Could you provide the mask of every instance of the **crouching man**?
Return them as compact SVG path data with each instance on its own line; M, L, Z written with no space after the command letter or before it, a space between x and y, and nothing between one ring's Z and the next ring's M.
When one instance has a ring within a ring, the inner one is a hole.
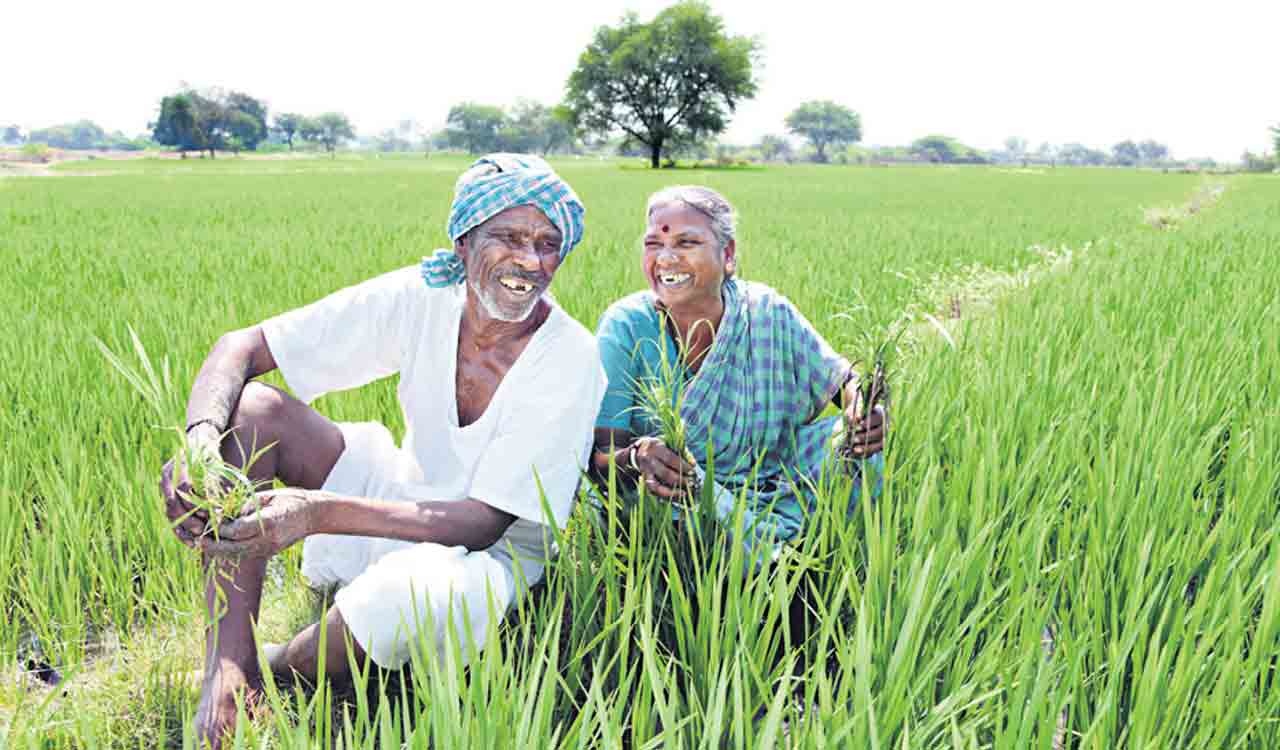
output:
M218 451L226 462L243 467L252 446L272 445L248 470L257 483L278 479L289 488L259 492L260 510L224 525L217 540L200 534L206 519L192 514L190 480L181 465L163 467L161 489L178 537L202 551L206 566L215 566L226 598L220 606L212 584L207 594L210 610L226 612L206 638L205 667L196 729L215 748L234 721L237 693L253 698L262 685L253 637L267 560L303 539L303 573L314 586L340 585L328 616L280 646L264 647L272 671L316 678L324 630L324 671L332 678L348 673L349 655L390 669L403 666L420 637L441 643L450 621L461 637L480 645L491 611L501 614L525 586L541 578L549 547L542 497L559 525L566 522L590 448L591 431L606 383L593 336L544 294L558 268L582 237L584 208L570 187L537 157L497 154L480 159L457 182L448 228L454 250L437 252L420 265L388 273L219 340L199 371L188 404L188 440L195 449ZM334 423L307 405L323 393L353 388L396 373L406 428L403 446L379 423ZM294 395L251 380L278 367ZM436 631L420 636L414 626L431 620Z

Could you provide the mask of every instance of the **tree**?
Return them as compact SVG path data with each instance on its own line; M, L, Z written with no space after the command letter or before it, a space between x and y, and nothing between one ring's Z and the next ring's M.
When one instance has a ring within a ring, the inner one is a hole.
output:
M241 92L231 91L221 103L225 110L227 134L229 138L233 138L245 149L254 150L261 141L265 140L268 134L267 117L267 107L262 101Z
M573 139L572 113L563 105L551 107L529 100L521 100L515 105L500 134L501 147L508 150L538 153L543 155L568 146Z
M761 138L759 145L761 157L766 161L790 160L792 152L791 143L783 136L768 134Z
M913 141L908 150L909 154L917 159L937 163L962 163L979 164L988 162L987 158L979 151L958 141L951 137L938 134L931 134Z
M105 148L107 136L105 130L92 121L82 120L74 122L31 131L27 138L28 142L42 143L55 148L75 150L85 150L99 148Z
M1278 161L1280 161L1280 123L1270 129L1273 137L1273 148Z
M152 137L158 144L175 147L181 152L209 150L210 158L214 158L216 149L225 147L226 134L223 109L217 101L193 90L186 91L162 98L159 117L152 125Z
M1010 161L1021 161L1025 160L1028 146L1028 142L1023 138L1015 136L1011 136L1005 139L1004 144L1006 152Z
M1121 166L1133 166L1139 163L1142 158L1142 154L1137 144L1131 140L1124 140L1113 145L1112 150L1112 162Z
M344 141L355 137L355 132L349 120L344 114L336 112L329 112L304 120L299 133L303 138L321 145L334 158L337 145Z
M855 112L831 101L805 101L787 116L785 122L790 132L808 139L815 151L815 161L828 162L827 145L838 147L858 142L861 138L861 127L860 116Z
M497 150L500 132L506 123L506 115L501 108L472 102L464 102L452 107L447 115L446 126L450 147L463 149L474 154L484 153Z
M278 133L288 146L289 150L292 151L294 144L294 138L299 132L305 118L303 115L295 113L280 113L275 116L273 123L273 130Z
M1169 150L1167 146L1152 139L1147 139L1138 144L1138 149L1143 162L1149 164L1158 164L1168 158L1169 154Z
M161 145L176 147L180 152L205 149L204 133L199 130L195 104L193 100L198 95L193 92L187 92L165 97L161 101L160 112L156 122L152 124L152 138Z
M955 160L956 153L956 142L952 138L941 135L929 135L913 141L909 149L911 154L925 161L937 163L947 163Z
M1058 154L1058 149L1052 144L1046 141L1041 143L1035 153L1036 159L1043 163L1048 163L1052 166L1056 167L1056 163Z
M600 26L569 79L567 101L575 125L585 132L606 136L619 131L648 149L651 167L657 168L668 145L678 139L691 142L723 132L739 102L754 96L758 88L751 69L760 49L757 40L725 33L723 21L703 2L685 0L662 11L649 23L642 23L634 13L627 13L617 27Z
M262 102L242 92L226 92L216 88L199 91L189 88L161 99L159 118L151 125L153 139L162 145L175 147L182 151L207 150L211 158L215 158L216 150L230 148L235 150L255 148L266 136L267 109Z
M1104 152L1090 148L1082 144L1073 142L1063 145L1058 151L1059 160L1066 164L1078 166L1098 166L1106 163L1108 157Z

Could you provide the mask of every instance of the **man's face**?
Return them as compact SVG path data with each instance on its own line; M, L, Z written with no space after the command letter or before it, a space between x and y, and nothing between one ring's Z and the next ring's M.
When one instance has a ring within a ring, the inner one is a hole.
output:
M465 263L467 283L489 317L506 322L516 322L526 320L548 287L560 263L559 251L562 239L561 233L542 211L533 206L517 206L505 210L476 227L459 240L457 250Z

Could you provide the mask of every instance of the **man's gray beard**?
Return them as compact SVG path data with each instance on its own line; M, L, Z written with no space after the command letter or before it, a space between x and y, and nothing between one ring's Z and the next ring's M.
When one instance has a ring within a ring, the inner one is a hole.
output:
M522 313L510 314L503 311L495 299L479 284L473 281L469 285L482 307L490 318L504 322L512 323L525 321L532 313L542 295L534 296Z

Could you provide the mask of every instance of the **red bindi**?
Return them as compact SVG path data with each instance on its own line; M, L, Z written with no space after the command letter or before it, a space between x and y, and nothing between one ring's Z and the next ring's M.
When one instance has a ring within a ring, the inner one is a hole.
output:
M664 224L663 226L662 224L662 231L667 234L670 230L669 225Z

